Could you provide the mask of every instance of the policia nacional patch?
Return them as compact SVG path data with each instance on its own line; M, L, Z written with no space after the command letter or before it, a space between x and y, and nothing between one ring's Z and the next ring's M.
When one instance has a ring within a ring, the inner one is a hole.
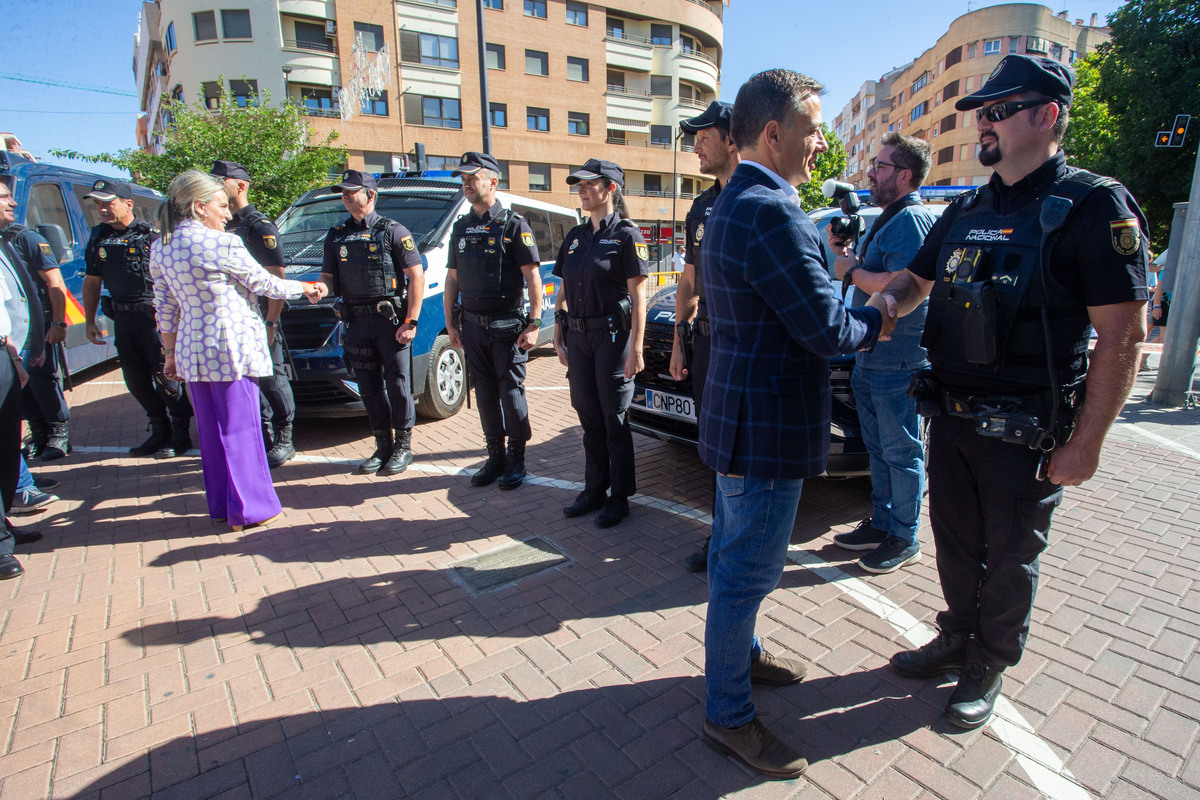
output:
M1132 255L1138 251L1140 242L1140 231L1137 219L1123 219L1110 222L1110 228L1112 243L1115 251L1124 256Z
M523 232L521 235L522 243L528 247L532 247L534 243L534 238L532 234L528 232Z
M269 249L275 249L277 245L277 240L275 235L264 234L262 238L265 246Z
M53 252L51 247L48 243L39 243L39 249L43 255L48 256L53 256Z
M637 256L639 259L644 261L648 259L649 254L647 245L640 243L636 243L635 246Z

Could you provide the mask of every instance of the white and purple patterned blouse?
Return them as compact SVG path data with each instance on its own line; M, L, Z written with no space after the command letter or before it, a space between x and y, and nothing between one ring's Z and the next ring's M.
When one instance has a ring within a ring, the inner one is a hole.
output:
M258 264L236 234L212 230L193 220L186 220L177 227L167 243L156 242L151 249L150 271L154 281L157 328L164 333L176 333L175 357L177 373L186 381L229 382L246 376L261 377L273 373L263 318L259 314L256 295L277 299L296 299L303 294L304 285L298 281L278 279Z

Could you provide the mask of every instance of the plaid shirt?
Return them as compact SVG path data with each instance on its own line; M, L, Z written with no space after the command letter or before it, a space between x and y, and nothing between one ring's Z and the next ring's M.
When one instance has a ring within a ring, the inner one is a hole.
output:
M718 197L710 215L702 245L707 302L712 328L712 352L700 423L700 454L706 464L719 472L761 478L797 479L822 474L828 461L831 406L828 358L874 345L882 319L875 309L849 310L842 304L826 270L821 243L815 224L765 172L743 162Z

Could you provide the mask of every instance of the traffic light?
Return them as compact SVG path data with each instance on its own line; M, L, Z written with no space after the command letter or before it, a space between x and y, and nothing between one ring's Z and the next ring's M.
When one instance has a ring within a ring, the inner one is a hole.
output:
M1159 131L1156 138L1155 146L1162 148L1171 146L1170 142L1171 142L1172 131Z
M1176 117L1171 134L1170 141L1168 146L1173 147L1182 147L1185 139L1190 120L1190 115L1185 114L1181 114Z

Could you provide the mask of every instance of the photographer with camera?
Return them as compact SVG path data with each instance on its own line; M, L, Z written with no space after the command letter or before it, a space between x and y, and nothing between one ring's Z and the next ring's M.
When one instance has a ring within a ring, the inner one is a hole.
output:
M869 455L872 486L872 515L852 531L835 535L834 542L845 550L866 551L858 563L868 573L890 573L921 558L917 535L925 474L925 461L915 401L907 395L914 373L929 366L924 348L920 345L926 312L924 303L918 310L899 321L889 340L879 342L871 352L858 352L851 381L864 442ZM837 255L835 273L849 289L848 306L862 307L873 293L882 291L897 271L903 270L917 253L935 218L921 202L917 192L931 166L931 145L920 139L893 132L883 135L881 148L867 171L871 201L883 210L862 245L856 248L831 225L828 243Z
M1063 486L1081 484L1096 472L1104 439L1133 385L1145 332L1146 280L1146 221L1131 194L1114 180L1069 167L1060 147L1072 98L1073 70L1054 60L1009 54L1002 59L981 89L956 101L957 111L975 110L981 163L996 170L986 185L958 197L935 224L912 263L883 290L890 315L903 316L930 298L924 340L933 370L912 384L923 414L931 415L929 447L930 518L946 610L937 615L938 637L920 648L895 654L890 661L900 675L928 679L953 670L961 675L944 714L950 723L969 730L988 722L1001 689L1003 669L1018 663L1025 647L1038 580L1040 553L1046 548L1053 511L1062 500ZM1093 328L1097 337L1090 359L1087 352Z

